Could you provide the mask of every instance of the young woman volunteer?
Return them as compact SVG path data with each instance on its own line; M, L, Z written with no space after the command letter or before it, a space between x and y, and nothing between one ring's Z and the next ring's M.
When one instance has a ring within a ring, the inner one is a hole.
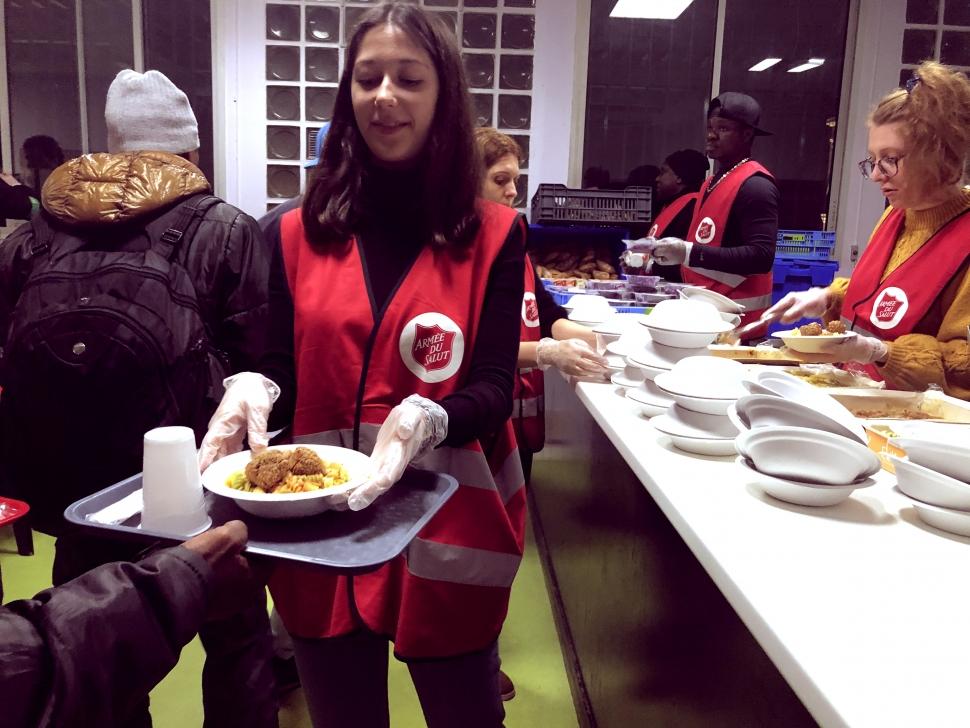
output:
M288 212L281 222L282 252L274 267L271 300L277 334L262 371L232 378L203 446L203 461L237 448L246 428L252 445L265 443L266 418L276 395L275 422L291 420L296 440L349 446L372 454L377 475L348 496L350 509L363 509L396 483L408 464L454 474L461 487L401 556L372 573L350 577L309 569L278 567L269 585L287 628L295 637L296 657L314 726L388 726L387 643L392 640L396 657L407 662L429 726L501 726L504 714L499 694L496 641L507 610L509 591L522 554L525 504L522 474L509 419L522 298L524 224L511 208L476 200L480 179L460 54L447 28L413 4L388 3L365 14L352 37L323 155L301 211Z
M970 189L963 186L970 150L970 82L963 74L931 61L921 65L904 89L896 90L884 97L869 117L869 156L859 164L864 176L876 183L891 205L877 224L867 246L850 279L837 279L830 287L789 294L765 314L781 315L783 323L807 316L841 320L858 336L826 347L832 360L858 364L872 377L898 389L921 391L936 384L951 395L970 400L970 354L967 335L970 322Z
M600 376L608 372L605 359L594 351L595 335L591 329L568 320L566 311L556 303L542 285L528 256L526 256L518 358L514 397L513 422L527 482L531 471L532 455L542 449L545 437L543 401L543 369L552 365L571 376ZM484 173L480 195L485 199L511 207L516 199L522 150L515 140L493 128L487 127L474 130Z

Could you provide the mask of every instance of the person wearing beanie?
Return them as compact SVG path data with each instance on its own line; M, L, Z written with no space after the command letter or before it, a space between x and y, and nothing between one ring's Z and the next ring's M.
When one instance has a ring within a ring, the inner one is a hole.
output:
M197 120L185 93L179 89L161 72L152 70L141 73L127 69L119 72L108 89L105 110L109 153L148 151L158 151L181 155L197 151L200 145Z
M188 425L201 437L221 395L223 378L255 367L267 334L269 260L256 221L212 194L209 182L193 162L199 149L198 125L186 95L161 73L122 70L109 87L105 112L110 152L82 155L55 168L42 189L40 212L6 239L0 250L0 321L17 323L0 329L0 347L5 349L4 390L0 403L0 494L29 502L33 527L57 537L52 580L58 586L103 563L134 560L145 545L100 538L71 528L62 515L69 504L141 471L143 432L158 426ZM278 724L266 599L249 603L230 619L207 623L200 636L208 655L202 676L206 726L274 727ZM152 722L144 699L116 724L141 728ZM56 318L72 338L65 358L47 321ZM157 353L150 367L128 353L137 341L142 350ZM43 283L47 294L27 297ZM48 245L51 255L33 255Z
M659 169L655 184L656 197L663 207L649 233L649 237L659 238L668 237L683 239L687 236L699 190L709 171L708 160L701 152L691 149L682 149L669 155ZM651 271L669 281L681 282L680 266L655 264Z
M706 153L716 164L715 174L703 183L686 236L661 238L651 251L655 262L666 265L680 264L682 280L687 283L701 285L731 298L745 307L744 324L754 323L771 304L772 272L777 234L779 193L771 172L751 158L754 137L771 135L760 127L761 108L757 101L749 95L726 91L711 101L708 108ZM748 332L751 338L764 336L764 328Z

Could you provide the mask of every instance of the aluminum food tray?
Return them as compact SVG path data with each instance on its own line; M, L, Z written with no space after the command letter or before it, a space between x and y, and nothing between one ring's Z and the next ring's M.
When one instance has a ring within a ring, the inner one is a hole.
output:
M245 553L351 572L365 572L376 568L399 555L457 489L458 482L449 475L408 468L400 482L363 511L328 511L318 515L295 519L265 519L246 513L230 499L206 492L206 504L214 527L236 519L245 522L249 530L249 539ZM140 513L119 524L109 525L94 523L86 518L141 488L141 473L74 503L65 510L65 518L73 524L122 539L169 544L181 542L184 538L140 528Z

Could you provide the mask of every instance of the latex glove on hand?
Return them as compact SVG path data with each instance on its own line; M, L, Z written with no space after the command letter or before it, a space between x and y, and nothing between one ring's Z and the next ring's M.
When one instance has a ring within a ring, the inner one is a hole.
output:
M248 438L249 446L254 453L263 450L268 445L267 422L271 409L280 393L279 387L271 380L255 372L242 372L225 379L223 383L226 390L218 408L210 420L207 432L202 442L199 453L200 470L204 470L214 461L227 455L241 450L244 438Z
M861 335L857 335L838 341L826 342L819 352L821 356L829 357L831 362L858 362L863 364L884 363L889 353L889 348L887 344L878 338Z
M557 341L551 338L542 338L537 346L537 364L544 369L552 365L567 375L580 377L597 376L602 376L608 373L607 360L598 354L583 340L574 338Z
M347 503L350 510L359 511L368 506L400 480L408 464L442 442L447 435L448 417L444 409L433 401L413 393L392 409L379 430L374 448L370 457L374 465L374 473L371 479L350 493Z
M832 305L832 296L828 289L815 287L805 291L789 293L765 312L761 318L765 320L779 320L783 323L790 323L805 318L821 318Z
M688 243L678 238L663 238L658 240L654 246L652 253L652 257L658 264L665 265L678 265L683 264L687 261L689 250Z

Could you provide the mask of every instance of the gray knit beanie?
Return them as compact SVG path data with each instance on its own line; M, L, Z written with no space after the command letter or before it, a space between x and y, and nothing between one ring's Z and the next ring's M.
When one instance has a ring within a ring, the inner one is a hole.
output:
M162 73L152 70L142 73L127 69L119 72L108 89L105 113L108 136L108 151L112 153L135 151L162 151L181 155L199 148L198 125L187 96Z

